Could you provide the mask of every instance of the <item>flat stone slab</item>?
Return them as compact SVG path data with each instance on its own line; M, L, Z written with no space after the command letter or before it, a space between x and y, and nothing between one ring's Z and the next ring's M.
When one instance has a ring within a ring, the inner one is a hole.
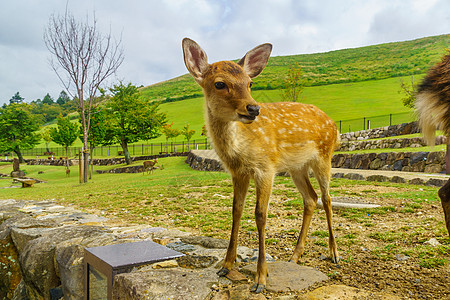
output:
M331 285L329 286L324 286L300 296L298 299L303 300L317 300L321 299L334 300L344 300L365 299L394 300L401 299L400 297L390 294L379 292L372 292L365 290L353 287L342 285Z
M305 289L318 282L329 280L327 275L313 268L299 265L290 262L276 261L278 262L268 263L269 276L267 282L266 290L270 292L286 292ZM256 271L256 264L252 264L242 268L242 271L255 275Z
M147 299L194 299L204 300L211 292L211 286L218 283L218 277L215 269L204 269L200 270L182 269L160 269L156 270L146 270L138 271L116 275L114 279L113 292L113 299L126 299L130 300Z

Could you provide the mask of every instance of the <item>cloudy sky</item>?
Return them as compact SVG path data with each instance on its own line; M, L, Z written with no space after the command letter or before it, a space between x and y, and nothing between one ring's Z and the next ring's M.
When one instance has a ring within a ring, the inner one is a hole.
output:
M262 43L269 42L274 44L272 56L321 52L389 42L409 40L423 37L450 33L450 1L446 0L159 0L132 0L128 1L110 0L13 0L0 3L0 104L9 103L9 99L18 91L27 103L49 94L56 99L63 88L49 64L50 55L43 41L43 34L51 14L63 14L66 8L82 21L95 14L101 33L107 33L111 30L113 36L122 37L125 59L113 81L121 80L145 86L175 77L186 73L181 50L182 37L189 37L197 41L207 53L210 61L240 58L245 52Z

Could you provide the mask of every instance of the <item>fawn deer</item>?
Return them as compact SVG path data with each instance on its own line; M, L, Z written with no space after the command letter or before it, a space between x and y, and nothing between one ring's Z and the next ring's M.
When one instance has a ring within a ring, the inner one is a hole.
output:
M146 170L148 175L149 169L152 174L153 170L153 169L156 163L157 163L157 159L154 160L146 161L143 162L143 174Z
M231 235L227 252L222 268L218 272L219 277L227 275L231 269L236 258L237 243L239 226L250 179L254 179L256 190L256 202L255 215L259 238L259 252L255 282L251 290L258 293L265 289L268 270L265 252L265 227L269 200L275 174L282 171L288 171L303 198L304 206L302 225L298 241L290 260L296 264L304 251L307 233L318 198L309 180L308 171L312 169L320 187L324 207L328 224L330 253L333 262L338 262L338 253L331 222L332 214L329 191L332 152L340 140L335 123L323 112L315 106L297 103L257 103L251 96L252 79L260 74L267 64L272 48L272 44L263 44L251 50L237 63L226 61L209 64L205 53L195 41L185 38L182 43L185 65L198 84L202 87L205 97L205 115L207 130L215 150L226 168L231 174L234 191Z

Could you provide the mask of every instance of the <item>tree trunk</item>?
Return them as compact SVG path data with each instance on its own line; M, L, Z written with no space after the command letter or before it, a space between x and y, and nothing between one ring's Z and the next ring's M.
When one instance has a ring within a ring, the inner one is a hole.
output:
M93 171L93 156L94 148L94 144L91 144L90 147L90 168L89 177L90 181L92 179Z
M19 161L19 163L25 163L25 161L22 155L19 147L17 147L12 151L17 154Z
M47 153L50 153L49 148L49 141L48 143L47 141L46 146Z
M84 132L83 137L83 183L87 183L88 182L89 162L89 153L88 142L87 137L88 139L88 132L86 124L83 129ZM83 110L83 114L84 116L84 112Z
M124 153L125 159L127 165L131 164L132 160L131 162L131 157L128 150L128 146L126 142L124 141L121 142L121 146L122 148Z
M65 147L66 153L66 169L69 169L68 154L68 146Z

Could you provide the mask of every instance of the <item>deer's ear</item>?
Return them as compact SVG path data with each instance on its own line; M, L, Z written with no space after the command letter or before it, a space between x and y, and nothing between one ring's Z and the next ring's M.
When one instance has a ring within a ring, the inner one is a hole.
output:
M253 78L260 74L265 67L268 61L272 49L272 45L268 43L258 46L246 53L246 54L238 63L251 78Z
M188 38L184 38L182 42L182 46L183 50L185 64L188 70L197 82L200 83L204 78L204 74L207 70L209 66L207 59L207 55L196 42Z

